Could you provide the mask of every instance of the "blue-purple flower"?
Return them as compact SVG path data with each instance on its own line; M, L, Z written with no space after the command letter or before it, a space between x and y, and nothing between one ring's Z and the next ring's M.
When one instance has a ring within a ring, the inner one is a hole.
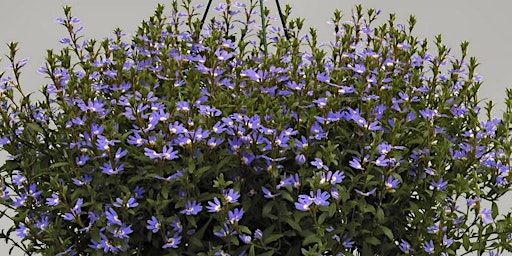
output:
M178 248L178 247L181 242L182 237L177 233L172 237L168 237L166 240L166 243L161 247L165 249L168 248L174 248L174 249Z
M315 160L311 162L312 165L319 169L329 170L329 167L323 163L322 159L318 158L315 158Z
M487 208L482 208L480 212L479 216L484 224L488 224L494 221L493 217L492 216L492 210L491 210Z
M27 227L26 227L24 223L20 223L17 229L16 228L16 232L19 238L23 239L24 238L30 234L30 229Z
M186 205L184 210L181 211L181 213L188 215L197 215L202 209L202 208L201 204L198 204L195 200L193 201L187 201Z
M213 199L213 203L212 201L208 201L209 206L205 207L208 209L208 212L220 212L222 208L220 200L216 197Z
M149 220L147 222L148 225L145 227L150 230L154 233L156 233L160 230L161 226L161 224L155 216L151 216L153 217Z
M231 224L235 224L239 222L243 217L244 213L244 211L245 210L236 208L232 211L229 211L228 214L228 219Z

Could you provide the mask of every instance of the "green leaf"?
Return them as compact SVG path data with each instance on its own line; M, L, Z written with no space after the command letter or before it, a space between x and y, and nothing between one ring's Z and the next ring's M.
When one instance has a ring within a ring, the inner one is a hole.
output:
M71 164L68 162L58 162L56 163L55 163L49 166L51 167L48 168L52 169L55 169L61 167L68 166Z
M271 235L263 239L263 244L267 245L268 244L278 240L279 239L283 237L283 235L281 234L271 234Z
M367 242L368 244L375 245L380 245L381 243L381 241L377 238L373 236L372 236L368 238L364 241Z
M302 244L303 246L308 245L314 243L321 243L322 240L321 239L316 233L311 233L303 240Z
M302 229L299 223L290 217L286 217L285 219L286 223L290 225L293 229L299 232L302 232Z
M496 202L492 202L492 215L493 219L497 219L496 218L499 214L499 208L497 203Z
M392 241L393 241L394 237L392 230L385 226L381 226L383 225L379 226L379 227L384 234Z
M276 201L271 201L269 202L263 207L262 212L262 216L264 217L266 217L275 216L270 214L270 213L274 205L274 202Z
M378 222L379 223L383 223L385 219L385 215L383 209L380 207L378 207L376 211L376 214L375 215Z
M251 244L249 251L249 256L256 256L255 251L254 244Z
M39 134L43 134L44 132L44 131L40 125L36 123L28 122L26 124L28 128L34 131Z
M319 225L323 224L324 222L327 217L328 213L325 212L323 213L318 217L317 222Z
M470 244L471 244L470 241L469 237L466 233L464 236L463 234L463 246L466 251L469 250Z

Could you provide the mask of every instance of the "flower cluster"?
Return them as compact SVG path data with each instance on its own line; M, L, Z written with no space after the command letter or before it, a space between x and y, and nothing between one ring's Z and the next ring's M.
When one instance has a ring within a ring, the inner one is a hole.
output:
M383 25L373 25L380 12L356 7L349 22L341 20L341 11L336 11L331 23L336 34L332 42L319 46L315 29L302 33L303 20L293 18L284 28L273 26L263 10L265 34L253 22L257 0L247 4L226 2L214 8L221 18L202 24L198 16L200 8L185 0L180 4L173 0L169 16L164 15L164 6L158 6L154 16L143 22L129 44L120 30L100 43L80 37L79 19L72 16L69 7L64 7L65 17L56 20L70 31L59 54L49 50L46 64L38 70L51 81L41 89L44 100L32 102L20 87L20 70L28 60L16 61L17 43L10 43L12 76L0 76L0 146L11 155L1 169L0 204L15 210L13 230L24 242L16 245L28 252L42 252L46 255L190 255L322 254L345 255L456 254L460 251L508 251L512 229L510 215L500 216L496 200L510 190L511 139L509 126L512 109L511 91L504 119L491 118L491 104L482 111L476 96L482 81L475 71L478 64L474 58L467 59L467 42L461 43L462 55L458 60L437 36L437 54L428 51L427 42L411 35L416 20L411 16L408 26L396 23L394 14ZM287 20L291 12L288 6L281 18ZM487 114L486 122L478 119Z

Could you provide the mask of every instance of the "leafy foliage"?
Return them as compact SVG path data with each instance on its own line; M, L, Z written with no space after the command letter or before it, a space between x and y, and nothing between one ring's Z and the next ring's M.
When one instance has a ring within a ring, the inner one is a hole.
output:
M0 145L11 155L1 169L2 188L0 203L13 211L2 215L12 219L14 226L2 235L8 240L13 231L24 240L14 244L27 252L48 255L317 255L458 255L462 252L510 251L511 216L501 213L496 201L510 190L511 124L512 91L508 91L507 108L502 119L491 117L492 102L482 111L476 94L483 81L476 72L477 60L467 56L468 42L461 43L462 56L457 59L437 36L434 54L428 51L427 42L411 34L416 21L412 16L407 25L396 24L393 14L386 23L375 25L379 12L357 6L347 22L337 9L332 20L336 38L326 46L319 45L315 28L304 34L302 18L289 20L290 6L285 11L286 31L271 25L267 9L263 12L265 33L254 29L255 0L246 5L227 1L214 9L220 13L203 27L198 17L199 7L186 0L180 4L173 0L168 17L160 4L149 21L144 21L129 43L120 29L115 30L115 37L100 42L81 38L78 18L72 16L70 7L64 7L65 17L56 20L70 31L59 53L49 49L45 66L39 70L52 82L42 88L43 100L34 101L21 89L20 72L27 60L16 61L17 43L9 44L13 77L2 73L0 83Z

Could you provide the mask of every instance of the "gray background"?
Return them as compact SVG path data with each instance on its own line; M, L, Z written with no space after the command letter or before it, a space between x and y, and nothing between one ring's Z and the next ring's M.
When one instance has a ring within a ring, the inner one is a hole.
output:
M390 13L397 13L397 22L406 24L409 15L414 14L418 20L415 31L418 37L428 39L430 44L436 34L442 34L446 45L458 54L460 42L466 40L470 42L469 55L476 56L481 64L477 72L484 77L484 84L481 89L480 99L489 99L496 103L495 114L500 115L504 108L504 99L505 91L512 83L511 71L512 50L511 15L512 1L502 0L488 1L466 0L431 0L425 1L403 0L371 1L335 0L281 0L281 5L291 4L294 10L292 16L306 17L306 27L315 27L319 30L321 42L332 39L332 27L325 23L331 19L334 8L341 9L345 15L344 20L350 19L351 9L359 2L366 8L375 8L383 11L378 22L384 22ZM74 16L80 17L85 28L82 34L87 38L100 39L111 36L114 28L119 27L129 34L134 33L141 20L152 15L157 3L169 4L169 1L144 0L89 0L85 1L39 0L0 0L0 56L7 54L6 42L13 41L20 41L19 58L30 57L30 61L26 68L22 77L23 87L27 90L35 91L48 81L36 73L37 68L42 65L47 48L60 49L59 40L66 36L66 30L54 21L56 17L63 17L62 5L72 5ZM7 255L9 247L0 240L0 255ZM268 0L265 4L275 10L274 0ZM5 57L0 64L0 70L4 70L7 63ZM510 208L510 203L502 202L503 211ZM9 222L1 221L0 229L9 226ZM223 0L213 0L213 6L217 6ZM193 2L206 4L207 0ZM270 13L277 18L277 11ZM248 4L249 0L237 0ZM19 251L13 255L23 255ZM5 159L0 158L0 164Z

